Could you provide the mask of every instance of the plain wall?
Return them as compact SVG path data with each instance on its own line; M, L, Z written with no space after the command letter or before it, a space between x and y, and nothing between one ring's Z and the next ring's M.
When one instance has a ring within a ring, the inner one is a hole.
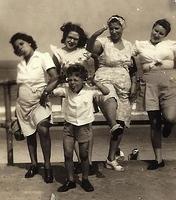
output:
M9 43L9 39L15 32L25 32L32 35L36 41L41 51L50 51L49 45L54 44L60 47L61 32L59 28L64 22L71 21L81 24L89 35L104 25L109 17L113 14L118 14L126 18L127 26L124 32L124 37L132 42L136 40L145 40L149 38L152 25L154 21L160 18L165 18L169 19L172 25L172 32L168 37L171 39L176 39L176 5L171 2L175 0L32 0L28 1L22 0L0 0L0 22L1 26L0 33L0 45L1 47L0 60L12 60L17 59L13 52L10 44Z

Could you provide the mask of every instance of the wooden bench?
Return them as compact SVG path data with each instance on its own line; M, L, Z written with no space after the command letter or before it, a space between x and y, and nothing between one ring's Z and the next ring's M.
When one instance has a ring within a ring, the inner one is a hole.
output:
M13 151L13 136L11 132L11 123L13 115L12 112L11 92L12 87L16 85L16 81L14 80L4 80L0 81L0 86L2 87L3 91L3 95L5 111L5 117L3 121L1 118L0 124L0 128L5 128L6 132L7 148L7 161L8 165L12 165L14 164ZM142 125L149 124L148 118L146 112L141 112L133 111L132 113L132 117L131 124L134 125ZM64 121L62 112L60 111L54 111L53 114L54 118L54 122L53 126L63 126ZM101 112L95 114L95 120L93 123L93 125L107 125L107 123L104 117Z

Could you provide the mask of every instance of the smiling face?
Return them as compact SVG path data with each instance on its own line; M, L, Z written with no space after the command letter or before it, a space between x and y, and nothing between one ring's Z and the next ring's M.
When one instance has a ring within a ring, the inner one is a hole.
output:
M77 75L73 73L72 75L68 77L68 81L69 87L72 91L72 92L76 93L80 93L79 92L82 88L84 84L84 83L83 79L77 76L75 76Z
M74 31L70 31L67 36L65 40L65 44L67 49L70 50L75 50L78 46L79 39L80 37L78 33Z
M23 58L30 57L33 53L34 52L33 48L32 48L30 43L26 42L26 41L21 39L17 39L13 44L14 51L16 55L21 56L25 57Z
M123 30L122 26L121 25L119 22L110 22L109 24L109 28L110 36L113 42L116 42L120 40L122 36Z
M158 24L157 25L153 27L150 38L151 43L155 45L156 44L160 42L166 37L167 33L166 29L162 26Z

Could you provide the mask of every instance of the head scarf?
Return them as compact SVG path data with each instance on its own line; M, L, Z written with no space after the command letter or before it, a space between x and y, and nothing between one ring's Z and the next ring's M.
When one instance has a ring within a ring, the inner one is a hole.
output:
M116 15L114 15L110 17L107 22L108 26L110 24L112 20L116 20L117 21L121 24L122 28L125 28L126 24L124 19L123 18L123 17Z

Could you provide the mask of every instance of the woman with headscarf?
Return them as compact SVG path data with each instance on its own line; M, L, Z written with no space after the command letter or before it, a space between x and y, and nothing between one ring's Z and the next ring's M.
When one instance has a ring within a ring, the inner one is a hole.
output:
M92 53L97 55L99 59L99 67L95 74L95 79L105 84L109 89L110 93L101 99L99 103L100 108L108 122L110 129L111 138L110 139L109 151L106 163L107 168L111 168L118 171L122 171L125 169L119 165L118 160L119 156L116 155L118 149L120 155L119 147L120 141L121 141L125 126L129 126L131 110L130 96L134 97L136 83L135 82L134 73L130 76L131 71L133 65L131 57L132 55L132 44L128 41L122 38L122 36L125 26L125 22L124 18L118 15L113 15L108 19L107 24L107 28L106 26L99 30L94 33L90 38L88 42L87 49ZM110 35L105 37L98 37L109 28Z

